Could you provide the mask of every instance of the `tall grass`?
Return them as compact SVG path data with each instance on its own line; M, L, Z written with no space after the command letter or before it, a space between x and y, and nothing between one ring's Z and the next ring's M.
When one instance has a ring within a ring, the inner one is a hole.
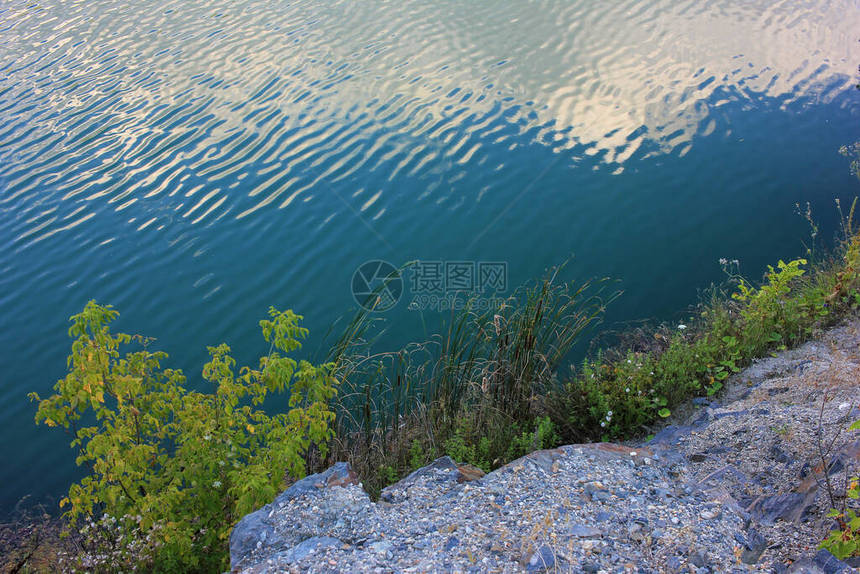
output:
M347 330L352 333L336 345L340 369L341 390L338 400L337 435L333 455L351 460L371 492L416 466L450 450L452 443L483 450L471 458L480 458L485 469L505 461L513 438L535 424L541 397L557 384L557 369L582 334L599 321L607 303L618 294L607 290L605 281L574 283L559 280L561 268L556 268L542 280L519 289L496 309L478 312L477 299L466 300L462 310L453 313L442 331L425 342L411 344L393 352L375 353L367 338L369 320L367 313L359 314Z

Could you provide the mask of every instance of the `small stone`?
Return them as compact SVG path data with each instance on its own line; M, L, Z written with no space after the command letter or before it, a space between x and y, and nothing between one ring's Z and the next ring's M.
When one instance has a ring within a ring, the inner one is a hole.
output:
M792 492L783 494L761 497L755 500L747 509L755 519L766 525L772 524L779 519L790 521L800 519L815 499L800 493Z
M607 522L612 521L615 517L615 515L609 512L603 511L599 511L595 518L595 522Z
M277 555L278 561L283 563L290 564L303 560L309 556L328 548L338 548L343 545L340 540L329 537L313 537L304 541L290 549Z
M757 563L768 544L766 539L754 528L750 528L745 536L739 533L735 534L735 539L743 545L743 551L741 557L742 562L752 565Z
M769 455L777 462L785 464L789 464L793 462L793 458L782 449L778 444L775 444L771 447Z
M609 492L601 490L602 491L597 491L592 494L593 499L599 502L606 502L610 500L611 496Z
M584 484L584 489L586 493L590 493L596 491L602 490L604 487L602 483L595 481L591 481L593 482L588 482Z
M660 498L663 499L673 498L674 496L671 490L667 488L662 488L658 487L658 488L653 489L653 493Z
M706 520L713 520L717 518L721 515L721 510L718 508L713 508L711 509L705 509L701 511L699 515L701 519Z
M703 550L696 550L690 554L689 559L690 563L699 568L703 568L708 565L708 561L709 562L707 553Z
M846 564L837 558L826 549L822 549L816 553L813 559L815 564L826 574L839 574L850 571L850 567Z
M386 554L391 551L393 547L392 543L386 540L382 540L373 543L368 546L369 550L377 554Z
M604 535L600 529L579 524L572 527L570 533L573 536L580 538L598 538Z
M547 545L543 545L529 557L526 566L527 572L540 572L553 569L556 563L555 554L552 548Z
M647 536L647 530L644 525L637 522L634 522L628 526L628 534L631 539L637 541L643 541Z

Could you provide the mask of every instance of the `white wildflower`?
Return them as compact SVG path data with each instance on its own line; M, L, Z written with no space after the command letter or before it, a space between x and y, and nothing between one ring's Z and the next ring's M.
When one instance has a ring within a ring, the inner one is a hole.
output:
M219 489L222 485L222 483L221 482L216 480L212 484L213 488Z
M684 324L679 324L677 328L680 330L684 330L688 327Z

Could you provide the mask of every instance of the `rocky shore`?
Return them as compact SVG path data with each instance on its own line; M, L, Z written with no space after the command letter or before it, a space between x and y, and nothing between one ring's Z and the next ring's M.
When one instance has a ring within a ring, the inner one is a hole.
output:
M371 501L347 464L341 463L292 485L271 504L241 519L230 538L231 570L248 574L268 572L679 572L763 572L830 573L855 571L851 564L839 561L817 546L835 523L825 515L832 504L830 492L840 504L846 476L856 473L860 442L847 428L860 414L860 319L853 318L800 347L757 362L731 378L719 401L696 399L679 419L645 443L572 445L530 454L486 475L479 470L443 457L384 490L378 502Z

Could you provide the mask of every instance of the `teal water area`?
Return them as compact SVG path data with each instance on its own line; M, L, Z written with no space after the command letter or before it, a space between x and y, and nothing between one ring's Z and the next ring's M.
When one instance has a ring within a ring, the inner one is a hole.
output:
M836 232L835 196L847 204L860 188L837 149L860 138L860 92L854 88L860 56L860 11L855 1L786 1L453 2L307 2L239 1L49 2L6 2L0 6L0 327L0 511L9 511L24 494L52 504L77 474L66 436L34 425L29 390L46 395L65 371L67 318L93 297L122 311L117 329L154 336L174 366L197 378L209 345L227 341L245 364L267 351L256 325L270 304L304 314L312 335L307 351L321 347L320 334L356 306L351 290L354 271L366 260L505 263L508 292L573 255L567 278L618 277L625 293L607 312L607 327L638 319L677 320L702 288L723 277L718 258L740 259L741 272L758 279L768 263L802 254L807 229L794 204L810 202L825 244ZM447 316L443 311L410 309L416 295L408 279L398 302L385 315L388 345L419 339Z

